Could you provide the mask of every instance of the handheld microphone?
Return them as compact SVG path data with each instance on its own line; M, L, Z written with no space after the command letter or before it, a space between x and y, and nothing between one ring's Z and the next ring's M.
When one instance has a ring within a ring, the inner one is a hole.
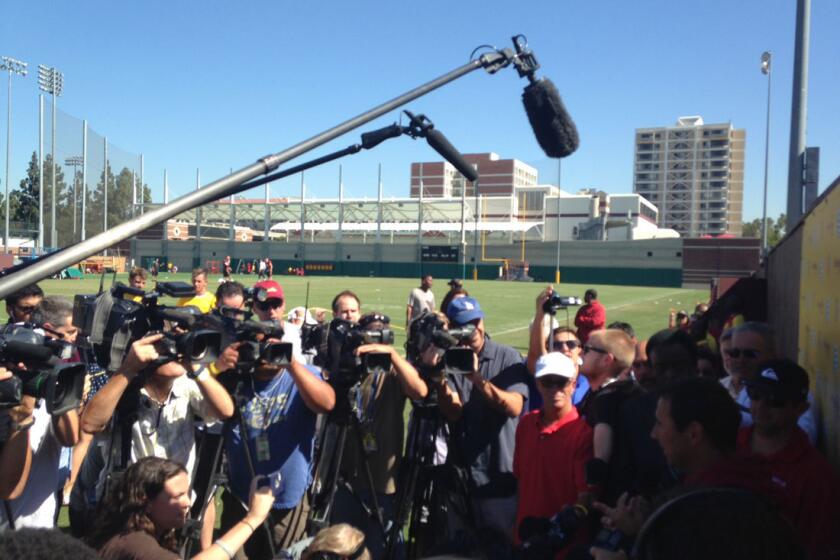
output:
M448 140L441 132L432 128L427 131L426 140L430 146L457 169L468 181L473 182L478 179L478 174L475 168L466 161L461 154Z
M539 144L549 158L563 158L575 152L579 145L579 136L575 124L566 110L557 89L551 81L545 78L532 81L524 90L522 97L525 110Z

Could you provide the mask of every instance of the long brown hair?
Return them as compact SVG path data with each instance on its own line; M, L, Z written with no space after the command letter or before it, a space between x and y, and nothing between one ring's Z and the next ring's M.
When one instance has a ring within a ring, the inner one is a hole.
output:
M88 539L88 543L98 550L110 539L116 535L139 531L144 531L152 536L156 536L155 526L146 511L146 506L162 492L167 481L181 473L186 473L185 467L171 460L155 457L147 457L139 460L128 468L116 484L111 487L105 499L101 502L97 511L97 519L92 533ZM169 530L158 541L161 546L174 552L178 550L177 535L175 530Z

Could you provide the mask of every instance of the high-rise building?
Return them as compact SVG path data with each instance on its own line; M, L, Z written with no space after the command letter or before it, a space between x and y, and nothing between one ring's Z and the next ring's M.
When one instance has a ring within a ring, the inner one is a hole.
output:
M634 190L659 208L659 227L675 229L683 237L728 234L741 236L743 200L745 129L734 129L731 123L705 124L700 116L679 117L675 127L638 128L635 135Z
M480 195L493 196L511 196L517 188L537 186L537 169L517 159L501 159L499 154L491 153L466 154L462 155L467 163L477 167L479 177L478 182ZM467 181L452 165L445 161L415 163L411 163L411 176L410 197L419 198L421 181L423 186L423 197L454 198L461 197L461 188L466 188L466 197L474 196L473 183Z

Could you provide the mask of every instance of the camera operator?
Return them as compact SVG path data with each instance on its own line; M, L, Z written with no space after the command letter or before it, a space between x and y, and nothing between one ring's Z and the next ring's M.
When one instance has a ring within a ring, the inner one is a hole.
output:
M286 310L284 294L282 287L279 283L273 280L262 280L253 286L253 290L265 290L265 301L254 300L253 311L260 321L276 321L282 325L284 330L283 342L292 343L292 355L297 362L304 363L301 345L300 330L286 321Z
M391 371L366 375L355 394L357 408L360 414L364 458L355 444L345 445L344 455L340 468L352 491L342 484L336 492L330 523L348 523L364 532L366 545L374 559L382 557L389 522L394 518L396 479L403 450L405 430L404 415L406 399L424 399L429 389L415 368L402 357L393 346L386 344L362 344L353 352L359 357L372 353L388 354L391 362ZM369 464L378 503L382 509L386 527L381 527L365 510L359 498L366 504L371 504L371 495L364 468L365 460ZM333 311L344 318L359 312L359 302L354 294L342 293L336 299ZM370 332L390 328L388 318L375 312L359 317L359 327ZM339 372L329 372L331 378Z
M334 318L341 319L355 323L358 322L361 316L361 303L359 297L353 292L349 290L344 290L336 295L333 300L331 306Z
M465 345L474 352L473 371L468 375L451 376L463 404L460 418L454 429L459 464L469 472L471 500L477 527L488 526L512 536L516 515L516 480L513 474L513 462L515 435L519 419L529 395L527 369L519 353L512 348L495 343L485 333L484 314L476 300L470 297L460 297L452 301L447 310L448 319L456 327L472 324L476 329ZM443 411L445 404L442 400L440 405Z
M190 494L189 475L183 465L163 458L146 457L139 460L127 469L124 476L111 488L101 505L93 534L86 540L97 549L104 560L179 560L177 530L184 526L190 507ZM268 515L272 501L270 485L264 485L263 477L256 477L250 485L249 510L232 528L214 542L212 546L192 557L195 560L229 560L246 539L261 525Z
M6 304L6 309L9 316L9 324L30 322L32 313L44 297L44 291L36 284L31 284L9 295L5 298Z
M248 457L252 457L256 475L267 475L273 482L274 502L268 518L274 546L285 549L303 536L309 507L306 491L311 482L311 471L316 415L329 412L335 405L335 391L321 377L317 369L292 359L287 366L260 364L248 377L230 371L220 378L226 386L236 385L237 406L241 421L226 431L225 445L232 492L223 494L224 509L221 522L223 528L232 526L241 515L242 505L247 498L251 475ZM270 548L265 531L258 531L245 543L244 550L248 558L265 558ZM282 290L279 307L270 306L262 313L282 312ZM278 297L270 297L269 303L278 302ZM243 440L242 425L248 429ZM277 284L271 280L257 284ZM276 290L268 296L277 296Z
M0 410L0 499L5 500L14 499L21 495L30 475L32 456L29 431L34 422L33 415L36 402L34 398L24 394L19 405L6 409ZM10 379L12 375L12 371L0 363L0 382ZM7 514L4 509L0 516L0 529L8 527Z
M3 504L3 510L0 515L11 528L29 527L36 528L50 528L54 526L57 511L56 492L63 484L59 469L63 448L75 446L79 437L79 419L77 409L72 409L59 415L51 415L47 410L46 400L41 399L36 402L32 415L32 422L28 429L31 452L31 461L28 478L20 496ZM42 326L48 338L56 338L71 344L75 341L77 330L72 324L72 303L59 296L49 296L41 301L31 315L31 320Z
M139 458L150 456L170 458L184 464L192 473L195 460L195 415L205 420L225 419L232 416L235 409L230 395L213 377L204 366L171 361L158 365L160 356L156 344L165 336L160 333L150 335L133 342L125 359L105 385L86 406L82 418L82 429L93 434L102 433L98 447L104 451L104 467L97 485L97 494L101 495L105 480L112 470L134 462ZM128 449L128 457L122 456L124 449ZM130 438L130 446L124 439ZM115 420L115 411L119 412Z

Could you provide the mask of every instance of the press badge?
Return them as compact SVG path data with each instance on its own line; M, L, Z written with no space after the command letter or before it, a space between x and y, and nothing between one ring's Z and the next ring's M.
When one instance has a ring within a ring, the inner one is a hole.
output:
M270 447L267 434L259 434L256 439L256 453L258 461L266 461L270 460Z

